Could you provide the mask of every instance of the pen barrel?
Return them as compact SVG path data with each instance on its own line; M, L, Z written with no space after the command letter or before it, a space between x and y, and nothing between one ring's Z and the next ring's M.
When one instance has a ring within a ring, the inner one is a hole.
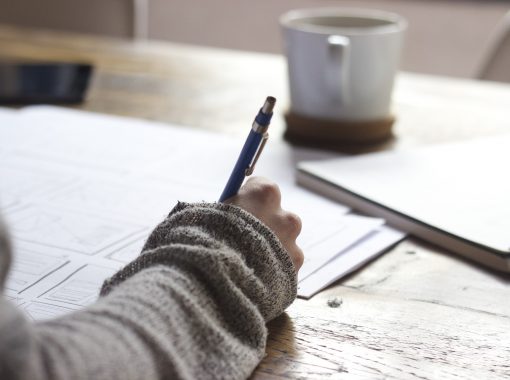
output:
M246 171L249 167L257 151L263 137L263 134L251 130L247 138L236 163L227 183L220 197L219 201L222 202L231 197L236 195L242 184L246 175Z

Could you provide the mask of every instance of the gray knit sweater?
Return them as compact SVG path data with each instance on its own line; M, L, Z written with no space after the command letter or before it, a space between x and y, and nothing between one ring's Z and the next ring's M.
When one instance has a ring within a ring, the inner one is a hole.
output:
M248 377L264 355L267 331L264 323L280 314L296 297L296 275L290 258L274 234L256 218L238 207L222 204L191 204L179 203L164 222L153 231L138 258L105 282L98 301L84 310L42 323L30 323L18 309L4 298L0 298L0 379L109 379L240 379ZM9 246L5 233L0 226L0 283L2 287L10 258Z

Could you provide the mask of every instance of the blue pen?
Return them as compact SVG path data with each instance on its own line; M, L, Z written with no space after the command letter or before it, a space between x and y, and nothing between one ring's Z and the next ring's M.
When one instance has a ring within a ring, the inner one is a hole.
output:
M273 110L276 100L274 97L268 96L264 104L256 116L249 134L227 183L220 197L219 201L221 202L237 194L245 178L253 173L254 167L267 141L268 137L267 131L273 114Z

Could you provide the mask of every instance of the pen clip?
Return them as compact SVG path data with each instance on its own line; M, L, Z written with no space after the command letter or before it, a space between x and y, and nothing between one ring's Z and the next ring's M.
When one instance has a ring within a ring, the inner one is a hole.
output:
M263 135L261 143L256 153L252 162L249 167L245 170L245 176L249 176L253 173L255 166L255 165L259 158L264 147L265 146L269 136L267 132L266 131Z

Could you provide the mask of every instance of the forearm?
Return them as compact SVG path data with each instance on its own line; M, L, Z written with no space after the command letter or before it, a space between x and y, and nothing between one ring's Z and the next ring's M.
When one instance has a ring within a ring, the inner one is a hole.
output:
M40 325L37 331L40 355L50 358L46 379L152 379L169 378L176 379L245 378L259 361L265 345L265 333L264 322L257 312L240 307L235 316L224 310L219 309L210 291L197 283L191 274L163 266L153 266L143 270L124 282L109 295L85 311L54 321ZM247 327L238 327L241 319ZM140 293L139 288L144 288L146 292Z
M31 335L30 356L41 359L45 364L41 376L52 379L83 378L105 379L208 378L246 378L264 355L266 336L265 322L281 313L295 297L296 279L292 263L274 235L258 221L240 209L224 205L205 205L191 206L179 204L170 217L155 230L148 241L141 256L106 283L102 290L103 297L94 305L83 311L37 325Z

